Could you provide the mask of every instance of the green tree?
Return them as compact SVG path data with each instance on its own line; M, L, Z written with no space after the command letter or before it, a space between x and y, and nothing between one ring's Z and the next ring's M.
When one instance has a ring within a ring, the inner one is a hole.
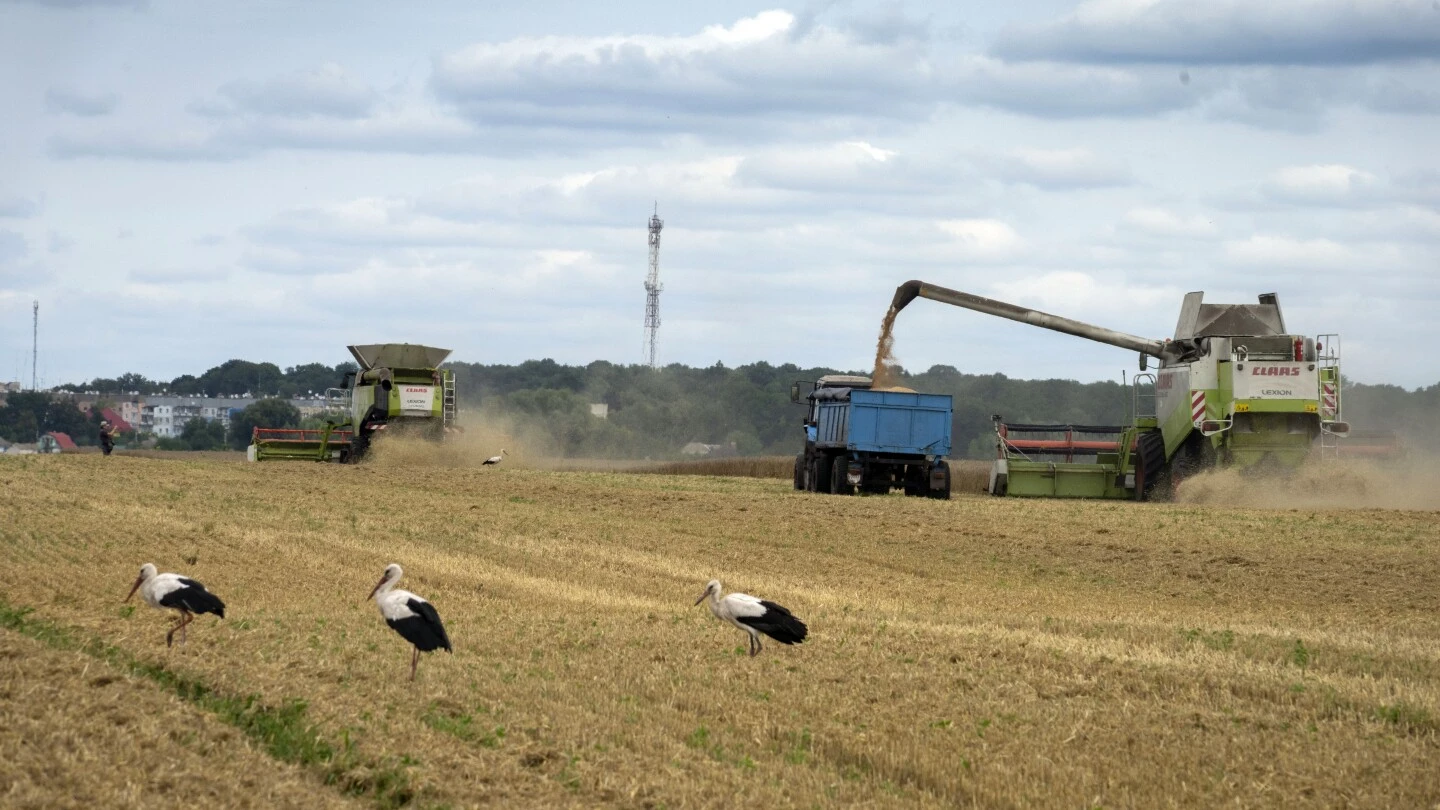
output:
M243 450L250 444L254 427L277 428L295 428L299 426L301 417L299 411L286 400L273 398L259 400L232 417L230 424L229 443L233 449Z
M191 418L185 425L179 438L185 445L185 449L200 451L225 449L226 443L225 427L217 420Z

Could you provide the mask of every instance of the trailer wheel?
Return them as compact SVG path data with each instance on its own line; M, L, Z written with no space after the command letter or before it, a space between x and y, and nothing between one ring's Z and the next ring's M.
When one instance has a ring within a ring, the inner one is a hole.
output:
M817 453L815 457L813 479L815 493L828 494L832 492L831 487L832 483L831 479L834 460L834 456L827 453Z
M925 496L928 483L926 475L927 471L923 466L916 464L909 464L904 469L903 491L906 497L918 497Z
M1166 462L1163 435L1158 431L1148 431L1138 436L1135 452L1135 500L1140 501L1148 501L1166 473Z
M854 495L854 489L848 482L848 459L842 455L832 458L831 493L841 495Z
M803 452L796 455L794 466L794 478L793 485L795 490L802 491L805 489L805 471L804 456Z

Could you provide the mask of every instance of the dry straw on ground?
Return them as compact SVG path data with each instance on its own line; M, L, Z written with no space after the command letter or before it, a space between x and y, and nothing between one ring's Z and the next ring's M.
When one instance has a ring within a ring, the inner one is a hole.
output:
M1139 807L1285 806L1433 807L1440 795L1440 522L1429 512L1030 501L961 496L947 502L899 497L841 498L794 493L788 480L406 465L239 464L89 456L0 459L0 551L12 586L3 598L38 622L53 622L225 695L254 695L266 706L305 705L302 724L354 758L328 795L377 774L398 773L405 791L367 794L375 805L550 807L834 806ZM149 721L126 732L138 745L123 758L96 757L84 773L23 758L3 777L35 801L65 802L82 779L120 796L133 769L164 768L172 750ZM165 650L160 612L119 604L139 563L193 574L228 602L227 618L192 624L189 647ZM363 598L388 561L406 566L405 586L430 598L450 628L456 654L426 656L414 686L406 681L409 651ZM692 604L708 578L785 603L813 628L806 644L745 657L743 637ZM114 677L112 661L92 656L47 689L5 686L6 717L46 717L56 704L92 705L95 677ZM214 804L241 804L256 783L227 775L228 747L195 749L215 763ZM75 736L35 743L58 752L68 738L106 752L120 742L83 715L59 721ZM174 726L192 722L196 704L147 697L143 716ZM4 650L23 648L8 671L46 672L34 640L3 629ZM14 751L44 726L0 726L0 749ZM298 790L335 776L333 766L303 765Z

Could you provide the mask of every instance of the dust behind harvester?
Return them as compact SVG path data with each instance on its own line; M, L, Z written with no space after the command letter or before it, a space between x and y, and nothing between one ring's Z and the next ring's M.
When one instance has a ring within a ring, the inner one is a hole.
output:
M455 428L456 406L454 376L450 370L440 368L451 350L413 344L373 344L348 346L360 369L346 374L339 387L326 391L332 412L345 415L342 422L328 421L324 428L307 430L255 428L249 455L252 460L287 459L351 462L363 460L377 437L393 432L441 443Z

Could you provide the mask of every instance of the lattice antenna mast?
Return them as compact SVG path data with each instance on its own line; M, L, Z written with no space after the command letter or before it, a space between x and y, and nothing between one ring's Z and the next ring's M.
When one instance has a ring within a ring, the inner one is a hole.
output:
M32 309L33 316L32 323L32 391L38 391L38 315L39 301L34 299Z
M656 368L656 346L658 329L660 325L659 306L659 295L663 288L659 281L659 252L663 222L658 216L658 201L648 224L649 268L647 279L644 285L647 295L645 317L645 338L648 366Z

